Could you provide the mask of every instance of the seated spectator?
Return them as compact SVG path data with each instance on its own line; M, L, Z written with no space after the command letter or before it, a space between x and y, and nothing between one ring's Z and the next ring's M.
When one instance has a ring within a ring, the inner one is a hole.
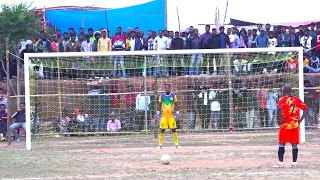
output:
M69 128L73 128L70 126L72 126L71 119L69 116L70 115L65 114L60 122L60 118L57 120L53 121L53 127L55 127L56 131L59 132L70 132Z
M115 116L115 112L111 112L110 117L110 119L107 124L107 131L110 132L117 132L121 131L121 124L120 120L116 119Z
M20 128L23 128L25 132L26 130L26 118L25 107L25 103L20 103L20 110L15 113L10 117L13 119L15 119L15 123L10 126L10 129L15 137L16 141L20 141L20 137L18 133L17 134L17 130Z
M7 134L7 120L6 105L4 104L0 104L0 141L5 140L4 136L8 135Z
M81 129L85 131L83 132L88 132L88 124L89 126L88 117L89 117L87 113L86 115L83 110L81 111L80 112L80 113L77 117L77 121L82 127Z
M304 71L305 73L312 72L313 73L320 72L320 68L314 68L310 66L311 64L309 61L308 57L305 53L304 60L304 64L303 62L304 66Z
M309 61L309 63L311 67L316 69L320 68L320 61L318 57L317 58L315 54L313 54Z

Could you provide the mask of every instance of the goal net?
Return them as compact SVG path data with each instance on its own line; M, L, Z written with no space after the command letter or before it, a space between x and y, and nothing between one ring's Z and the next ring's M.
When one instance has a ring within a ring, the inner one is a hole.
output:
M78 136L87 135L97 136L117 133L126 136L132 136L138 133L153 135L160 125L154 117L157 111L159 94L164 92L164 84L171 84L171 91L176 94L179 104L179 111L182 117L177 123L178 131L195 132L233 131L240 130L264 130L278 127L277 108L277 102L281 96L281 87L288 82L293 86L294 94L303 99L303 70L303 55L302 48L255 48L251 49L184 50L158 51L140 51L73 53L48 53L26 54L24 67L27 123L27 149L31 149L31 136L40 138L44 135L61 137L74 135ZM302 133L301 141L304 141L304 133Z

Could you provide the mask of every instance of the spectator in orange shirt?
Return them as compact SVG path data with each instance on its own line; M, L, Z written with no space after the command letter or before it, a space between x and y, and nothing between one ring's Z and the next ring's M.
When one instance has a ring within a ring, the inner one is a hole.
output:
M283 168L284 166L283 160L285 151L285 143L291 143L292 147L293 162L292 162L291 166L294 167L297 165L298 148L299 140L300 137L299 132L300 128L299 127L301 122L307 117L308 113L308 106L297 97L292 95L292 87L289 83L283 86L283 97L279 99L278 108L278 114L280 121L279 142L278 157L279 161L275 168ZM303 114L300 118L300 110L303 110Z
M267 125L267 120L268 122L267 115L268 117L267 104L267 92L265 90L261 90L258 94L258 98L260 110L259 113L260 111L260 118L258 119L259 123L259 126L262 127L266 127ZM266 85L264 84L262 84L263 88L266 88Z

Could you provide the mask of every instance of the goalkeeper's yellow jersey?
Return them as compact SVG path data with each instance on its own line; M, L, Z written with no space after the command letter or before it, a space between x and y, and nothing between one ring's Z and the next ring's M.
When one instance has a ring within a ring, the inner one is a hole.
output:
M173 93L169 93L171 94L167 95L164 93L162 93L159 98L159 102L162 103L162 117L169 118L174 118L174 113L173 115L174 107L174 103L177 102L177 96Z

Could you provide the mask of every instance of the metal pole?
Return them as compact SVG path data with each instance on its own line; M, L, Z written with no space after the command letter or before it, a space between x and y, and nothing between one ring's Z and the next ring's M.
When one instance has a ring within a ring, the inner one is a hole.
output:
M19 49L18 51L17 47L15 47L16 56L17 68L16 66L17 70L17 84L16 82L17 88L17 95L19 96L21 94L21 89L20 84L21 78L20 63L21 65L20 61L21 61L19 57ZM17 110L19 107L20 102L21 102L19 97L17 99Z
M63 124L62 119L63 121L62 108L62 103L61 88L61 84L60 69L60 59L58 56L57 61L57 65L58 81L58 98L59 108L59 112L60 128L60 135L62 135L62 128Z
M230 57L228 53L227 54L227 59L228 63L227 61L228 75L228 83L229 87L228 85L229 91L229 131L233 131L233 91L232 93L233 88L232 84L231 73L230 60L232 60L228 57Z
M227 15L228 5L229 0L227 0L225 13L224 18L223 24L225 24ZM219 14L218 15L219 17Z
M7 118L7 129L8 141L8 145L12 144L11 143L10 126L11 115L10 108L11 104L10 93L10 79L9 62L10 64L9 55L9 38L7 38L6 41L6 69L7 89Z
M148 113L147 108L148 110L147 94L147 76L146 72L147 70L146 66L147 58L148 57L144 56L144 62L143 66L145 67L143 67L145 72L143 73L145 73L144 78L144 86L145 90L144 88L145 104L145 125L146 135L148 135Z

